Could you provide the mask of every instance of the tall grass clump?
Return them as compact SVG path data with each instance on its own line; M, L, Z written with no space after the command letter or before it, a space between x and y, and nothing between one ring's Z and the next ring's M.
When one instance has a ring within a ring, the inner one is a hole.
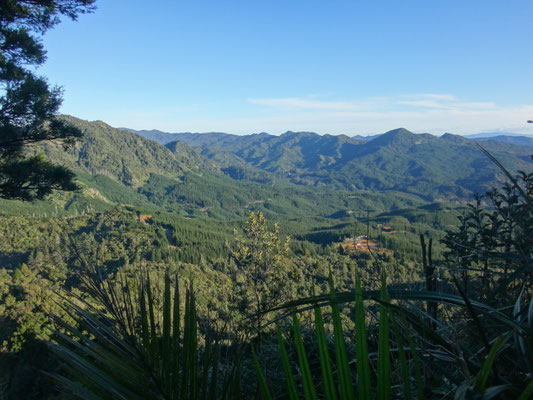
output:
M216 399L233 397L238 388L238 367L222 368L220 360L222 345L226 358L239 359L233 353L237 346L230 346L224 342L222 332L199 333L195 297L192 281L182 288L177 276L165 275L162 291L152 285L149 273L142 273L133 280L122 278L113 282L110 278L91 277L86 281L89 291L99 301L95 306L81 299L64 299L64 307L76 323L70 324L57 318L56 341L49 344L66 366L65 374L53 376L60 384L63 389L79 399ZM179 292L185 288L185 295Z

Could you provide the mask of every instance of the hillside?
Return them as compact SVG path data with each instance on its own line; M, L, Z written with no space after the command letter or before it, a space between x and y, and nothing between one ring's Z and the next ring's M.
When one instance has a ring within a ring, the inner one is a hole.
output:
M357 141L346 136L320 135L309 132L293 132L289 131L279 136L270 135L265 133L244 136L213 134L179 135L179 140L199 150L204 156L228 163L235 163L241 160L254 167L273 173L286 174L291 171L308 170L316 170L324 168L350 157L350 155L361 142Z
M355 209L362 209L368 206L383 211L419 206L436 201L463 203L471 199L475 191L484 192L505 178L478 148L475 141L449 134L438 137L427 134L415 134L405 129L397 129L378 136L371 141L361 142L345 136L319 135L308 132L290 132L277 136L264 133L245 136L218 133L200 134L176 134L181 140L168 143L164 146L128 131L116 129L100 121L89 122L67 116L63 117L84 131L85 137L67 151L55 144L38 147L33 151L43 151L49 158L74 170L83 190L69 194L55 193L51 202L36 202L32 211L38 215L67 215L85 210L104 210L119 204L125 204L176 213L185 216L204 216L224 220L241 216L251 209L261 211L270 217L338 216ZM512 171L531 169L533 148L487 140L483 145ZM11 214L23 213L28 207L20 203L3 201Z
M61 146L51 143L38 147L35 151L43 151L49 158L61 163L72 169L94 175L104 175L126 186L137 187L143 184L148 178L153 173L175 178L179 177L190 171L209 170L216 170L213 164L200 155L196 151L185 145L179 147L179 151L172 151L152 141L136 135L116 129L100 121L85 121L69 116L61 117L81 130L85 134L74 146L65 152Z
M277 137L265 133L242 136L219 133L195 134L172 134L172 137L194 148L204 156L225 166L245 171L233 177L245 176L251 179L258 174L258 169L299 184L349 190L397 191L417 195L428 201L443 200L462 201L470 199L475 191L485 191L502 180L503 176L478 148L475 141L458 135L446 134L440 137L428 134L415 134L402 128L374 136L365 141L343 136L319 135L307 132L288 132ZM528 142L520 142L520 146L512 145L522 138L514 137L506 143L494 139L483 142L483 146L502 162L506 167L513 171L530 169L532 164L530 157L533 152L533 146L527 146Z
M480 150L474 141L456 135L446 134L441 137L425 134L414 134L404 129L398 129L387 133L359 147L356 155L350 160L331 171L330 175L347 186L351 184L358 188L381 190L391 189L419 195L429 200L458 200L470 198L475 191L483 192L504 179L501 173ZM530 156L533 152L533 147L520 147L491 141L484 143L484 147L512 171L531 169L532 163Z
M303 218L326 217L337 213L369 206L383 211L406 207L416 207L426 203L418 197L398 192L381 193L360 193L358 197L344 191L328 187L318 188L296 185L280 175L252 166L239 156L227 153L232 163L225 156L220 158L226 161L219 163L206 157L182 142L176 141L163 146L132 133L116 129L100 121L89 122L66 116L64 118L82 130L85 136L73 147L65 151L62 147L52 143L34 148L33 152L43 152L52 160L68 167L76 173L81 190L71 193L57 192L47 200L24 203L16 201L0 200L3 213L11 215L60 216L107 210L116 206L125 204L149 210L169 212L188 217L207 217L222 220L240 218L251 210L261 211L270 218ZM298 153L288 145L284 160L291 161L291 154L298 154L297 161L302 153L308 160L312 160L313 144L308 144L305 150ZM311 134L300 143L311 140L330 141L338 139ZM270 138L280 140L275 135Z

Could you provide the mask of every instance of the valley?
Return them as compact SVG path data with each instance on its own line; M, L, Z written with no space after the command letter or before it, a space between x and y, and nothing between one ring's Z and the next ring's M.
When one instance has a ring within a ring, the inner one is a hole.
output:
M533 34L532 1L447 2L257 1L208 2L61 0L4 0L0 2L0 400L393 400L527 400L533 398L533 121L530 38Z
M81 290L80 280L89 266L111 277L134 276L145 269L160 277L165 270L195 281L198 315L213 321L240 321L248 313L239 302L243 290L248 293L237 252L252 216L261 215L267 221L264 229L278 228L276 237L288 239L287 251L279 260L281 281L291 282L276 303L310 295L310 288L325 294L330 272L339 290L350 289L355 268L368 291L380 287L380 272L386 270L391 287L421 287L424 275L421 264L420 236L432 239L432 262L445 266L448 248L442 240L452 231L456 231L462 215L470 213L475 193L501 186L507 177L483 154L474 141L450 134L439 137L396 129L366 141L337 136L289 132L279 136L264 134L241 136L220 133L156 135L116 129L100 121L88 122L69 116L60 117L81 130L85 135L73 146L65 150L51 142L31 147L31 154L41 154L75 172L78 191L54 193L46 199L28 202L0 199L1 317L5 324L0 339L4 353L18 354L16 361L0 361L0 370L14 362L22 369L29 358L34 365L44 361L27 352L34 340L49 340L51 336L46 329L49 312L65 318L64 311L51 301L44 288ZM511 170L531 170L533 147L487 140L481 144ZM27 387L38 387L38 379Z

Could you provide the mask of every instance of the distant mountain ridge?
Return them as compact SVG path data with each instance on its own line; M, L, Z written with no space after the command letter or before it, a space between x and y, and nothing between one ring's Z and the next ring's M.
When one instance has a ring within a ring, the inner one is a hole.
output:
M156 142L163 145L175 141L187 136L205 135L212 136L239 136L231 134L219 132L193 133L189 132L179 133L171 133L153 129L154 130L138 130L127 128L121 127L117 130L132 132L145 138ZM185 142L184 140L181 141Z
M383 134L376 134L372 135L368 135L366 136L358 135L352 136L353 139L360 141L367 142L377 138L378 137L382 135Z
M415 134L402 127L377 136L369 141L362 141L343 135L320 135L310 132L287 132L279 136L262 133L242 136L216 132L204 134L194 133L169 134L162 136L160 131L148 131L173 141L162 145L133 133L113 128L100 121L89 122L66 116L64 117L85 132L85 137L67 152L52 143L43 148L49 157L77 171L94 176L106 176L120 184L131 188L148 200L164 206L170 201L188 203L194 193L194 204L205 204L200 193L209 193L209 199L217 194L227 198L231 186L231 196L240 196L239 187L250 187L251 182L262 187L298 185L323 188L331 192L357 193L361 191L401 193L426 201L464 201L470 199L475 191L483 193L506 178L477 147L476 141L459 135L447 134L440 137L428 134ZM482 143L502 164L512 171L533 169L533 147L488 140Z
M478 138L474 140L483 142L488 141L493 141L507 143L519 146L533 146L533 137L523 136L515 136L500 135L491 137L483 138Z
M470 139L482 139L498 137L502 136L511 137L533 137L533 134L527 134L508 132L500 131L496 131L494 132L484 132L473 134L463 135L466 137Z
M84 135L75 145L65 151L61 145L51 142L33 147L35 153L42 153L55 162L66 166L76 173L81 190L67 193L57 192L51 199L52 203L43 202L40 206L45 213L68 215L74 213L106 210L119 204L143 208L154 212L163 211L190 217L209 217L225 219L245 216L249 210L259 210L269 217L288 218L315 216L325 217L347 207L374 205L386 210L399 207L410 207L422 205L426 202L416 196L397 192L385 194L367 193L364 199L346 199L346 191L333 188L318 188L296 185L281 175L256 168L241 159L241 164L232 162L239 158L232 155L231 163L221 164L204 156L183 142L175 141L163 146L134 133L114 128L101 121L86 121L70 116L62 116L62 118L80 129ZM254 140L280 140L276 135L252 134ZM333 137L322 138L314 134L302 135L311 140L332 140ZM281 140L300 139L300 134L288 133ZM8 206L13 210L24 210L21 205L12 201ZM235 140L235 135L222 135L222 139ZM212 135L220 141L220 135Z
M440 137L429 134L415 134L402 127L379 135L372 136L370 140L359 140L343 135L320 135L309 132L287 132L281 135L257 134L243 136L219 133L195 134L190 133L176 134L172 137L194 148L202 155L224 166L247 168L275 174L294 183L315 186L329 186L339 189L395 190L417 195L427 200L444 198L463 199L470 196L473 192L486 190L504 178L475 145L475 141L459 135L445 134ZM506 143L505 139L493 138L483 142L485 147L512 170L527 170L532 168L530 156L533 152L533 147L526 143L519 147L513 140Z
M136 130L128 128L118 128L118 129L132 132L164 145L173 141L178 140L188 143L194 146L213 146L213 138L217 137L220 141L226 141L228 137L233 137L235 140L240 137L255 135L270 137L268 136L277 136L263 132L263 133L247 135L238 135L219 132L195 133L186 132L184 133L171 133L158 130ZM468 139L483 140L481 141L490 140L508 143L520 146L533 146L533 134L530 135L517 133L496 131L498 132L488 132L464 135L458 135ZM379 137L384 134L375 134L371 135L356 135L350 137L359 142L369 142Z

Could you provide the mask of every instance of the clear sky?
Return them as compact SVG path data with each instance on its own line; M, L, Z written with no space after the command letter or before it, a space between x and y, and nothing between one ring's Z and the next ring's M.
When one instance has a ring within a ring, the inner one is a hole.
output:
M39 70L52 82L63 86L65 93L61 112L90 120L102 120L114 126L181 132L222 131L241 134L264 131L276 134L290 130L349 135L379 133L399 127L421 132L462 134L499 130L533 133L533 125L525 122L533 117L533 1L495 0L344 1L254 0L239 1L99 0L95 14L81 16L77 22L65 21L46 34L44 44L48 52L48 62Z

